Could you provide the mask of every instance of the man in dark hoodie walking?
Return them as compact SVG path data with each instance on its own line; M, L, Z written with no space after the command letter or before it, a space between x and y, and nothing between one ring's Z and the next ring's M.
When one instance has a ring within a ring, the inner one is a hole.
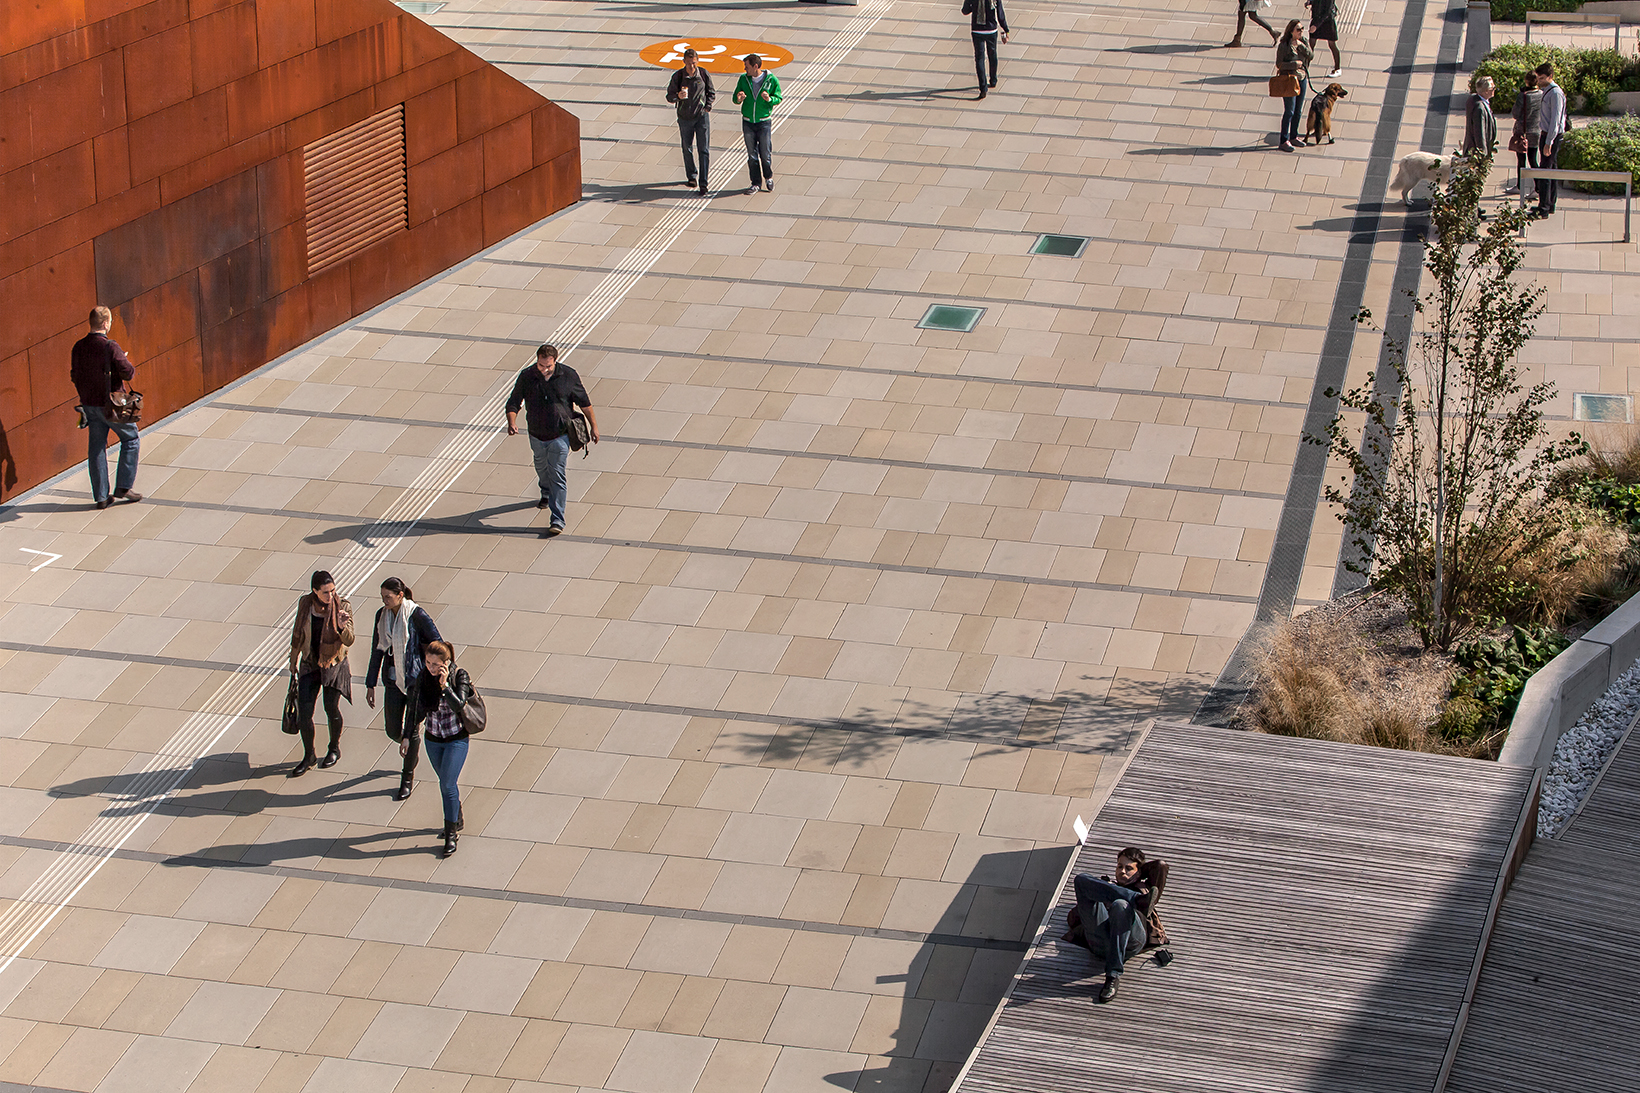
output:
M1001 0L964 0L962 12L971 16L971 30L979 88L976 99L986 99L987 89L997 87L997 50L999 32L1002 43L1006 43L1010 32ZM986 68L987 57L989 61L989 77Z
M710 112L715 101L715 91L709 72L699 67L697 51L688 48L683 54L684 66L673 74L667 90L666 102L675 104L688 186L697 187L700 195L705 196L708 191L710 128ZM698 173L696 158L698 148Z

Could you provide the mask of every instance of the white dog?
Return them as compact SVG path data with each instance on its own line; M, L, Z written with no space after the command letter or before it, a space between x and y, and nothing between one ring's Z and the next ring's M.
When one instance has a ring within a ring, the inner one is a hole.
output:
M1411 191L1421 183L1428 183L1432 186L1448 184L1453 165L1463 161L1463 157L1436 154L1422 151L1415 151L1408 154L1401 160L1397 174L1390 186L1400 189L1404 205L1411 207Z

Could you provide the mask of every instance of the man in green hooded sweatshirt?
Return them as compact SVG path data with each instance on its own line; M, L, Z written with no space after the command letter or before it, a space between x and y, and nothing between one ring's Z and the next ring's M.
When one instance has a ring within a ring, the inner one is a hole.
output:
M756 193L760 189L773 191L772 160L772 109L782 98L779 80L772 74L763 70L761 58L753 52L744 58L745 73L738 80L732 100L741 106L743 139L746 147L751 184L745 193Z

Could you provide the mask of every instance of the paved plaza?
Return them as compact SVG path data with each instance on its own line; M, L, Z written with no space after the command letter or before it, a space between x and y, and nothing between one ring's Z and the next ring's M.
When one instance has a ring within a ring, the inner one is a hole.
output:
M633 0L450 0L426 19L581 118L585 201L143 433L140 504L93 510L82 467L0 510L0 1084L47 1090L298 1093L804 1093L842 1089L944 1092L974 1046L1060 884L1078 815L1091 820L1146 723L1195 715L1260 609L1324 601L1336 577L1338 525L1293 478L1318 376L1360 381L1379 361L1375 337L1338 337L1352 299L1384 316L1420 221L1382 193L1398 154L1459 141L1463 114L1425 116L1452 88L1461 35L1426 1L1345 3L1345 76L1333 147L1279 153L1262 30L1231 51L1229 0L1168 0L1161 10L1050 0L1011 5L998 89L976 102L970 40L956 2L658 4ZM410 584L488 698L491 719L463 773L466 826L459 855L439 858L439 796L426 763L413 798L394 802L399 758L362 693L377 586L392 574ZM1532 228L1529 267L1551 295L1527 360L1561 389L1550 410L1569 422L1573 392L1629 392L1640 314L1635 247L1621 247L1622 201L1564 195L1558 220ZM787 48L771 193L749 194L730 77L719 74L710 197L686 191L665 73L637 55L667 39L743 38ZM360 620L341 763L291 780L300 749L279 731L289 616L313 569L333 570ZM571 464L568 533L547 539L526 439L501 436L501 400L537 344L550 339L587 381L604 440ZM933 304L985 309L971 332L918 328ZM1029 254L1041 232L1087 237L1079 258ZM115 330L141 368L143 332ZM1280 0L1271 22L1302 16L1298 0Z

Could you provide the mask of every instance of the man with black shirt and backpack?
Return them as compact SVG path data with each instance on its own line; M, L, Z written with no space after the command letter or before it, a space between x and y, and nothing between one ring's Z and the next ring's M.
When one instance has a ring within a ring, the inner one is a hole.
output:
M114 501L137 502L144 498L133 490L138 467L140 441L138 426L134 420L119 420L112 405L110 393L124 390L136 371L122 348L108 336L113 321L110 308L96 306L89 314L90 332L73 346L71 353L71 378L79 399L83 425L88 431L88 467L95 507L103 511ZM120 447L114 488L110 494L106 447L110 430L119 438Z
M710 112L715 101L715 91L709 72L699 67L697 52L691 48L683 52L684 67L673 73L666 94L666 102L675 104L688 186L697 187L700 195L705 196L708 191L710 129ZM698 173L695 151L698 147Z
M558 363L558 349L550 344L540 346L534 363L521 370L505 406L508 436L518 435L517 416L521 408L526 410L527 428L540 490L539 508L551 510L551 523L547 533L551 537L562 533L566 523L568 454L573 446L577 450L600 439L593 408L580 377L571 367ZM585 429L584 442L576 431L579 426ZM578 419L578 409L584 412L584 427Z

